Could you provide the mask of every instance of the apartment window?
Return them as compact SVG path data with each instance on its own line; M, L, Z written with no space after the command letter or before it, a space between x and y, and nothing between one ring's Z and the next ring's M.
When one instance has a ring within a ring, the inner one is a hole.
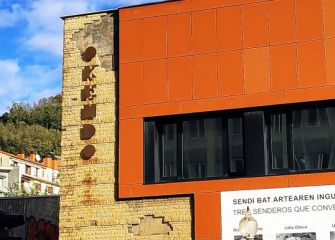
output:
M219 115L205 116L183 117L172 119L163 119L145 122L145 181L150 183L155 182L168 182L173 181L227 177L234 175L242 174L244 166L243 143L242 117L238 116L229 116L225 117Z
M31 171L31 175L35 177L37 176L37 168L32 167Z
M47 187L47 190L48 194L53 194L53 187Z
M0 187L5 187L5 179L7 179L1 176L0 177Z
M25 174L30 175L31 175L31 166L27 166L26 164L25 169Z
M35 188L35 189L37 193L41 192L41 184L40 183L36 183L34 184Z

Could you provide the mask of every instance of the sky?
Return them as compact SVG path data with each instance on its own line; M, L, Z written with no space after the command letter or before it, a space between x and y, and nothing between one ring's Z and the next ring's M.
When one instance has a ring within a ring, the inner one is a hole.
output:
M0 106L0 115L7 111L13 102L25 102L32 103L37 101L42 98L52 96L57 93L61 93L62 79L62 56L63 34L63 21L59 18L62 16L102 10L113 9L118 7L160 1L158 0L0 0Z

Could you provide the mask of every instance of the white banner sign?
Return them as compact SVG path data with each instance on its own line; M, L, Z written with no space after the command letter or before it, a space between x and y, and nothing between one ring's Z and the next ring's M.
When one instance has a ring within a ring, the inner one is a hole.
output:
M244 217L244 213L249 206L252 215L258 223L258 230L256 240L307 240L311 239L326 240L335 240L335 186L329 186L305 187L293 188L269 189L244 191L222 192L221 197L222 240L240 240L239 225L240 220Z

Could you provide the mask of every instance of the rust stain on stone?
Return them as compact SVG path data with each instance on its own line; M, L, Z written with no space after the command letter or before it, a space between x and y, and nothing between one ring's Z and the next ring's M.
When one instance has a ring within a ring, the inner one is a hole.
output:
M86 174L86 177L82 180L82 184L87 185L91 185L92 183L96 182L96 179L93 179L89 173L87 176Z

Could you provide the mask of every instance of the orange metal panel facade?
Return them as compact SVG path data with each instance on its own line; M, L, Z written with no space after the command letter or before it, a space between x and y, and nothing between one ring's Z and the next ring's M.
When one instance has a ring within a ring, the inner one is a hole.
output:
M208 213L206 206L217 206L219 215L220 201L219 192L230 190L255 189L300 186L335 184L335 173L328 173L282 176L190 182L148 185L143 185L143 119L149 117L251 107L323 100L335 99L335 6L333 0L183 0L172 2L120 9L120 144L119 195L123 198L186 194L194 194L195 202L195 239L221 239L221 218L212 212L213 216Z

